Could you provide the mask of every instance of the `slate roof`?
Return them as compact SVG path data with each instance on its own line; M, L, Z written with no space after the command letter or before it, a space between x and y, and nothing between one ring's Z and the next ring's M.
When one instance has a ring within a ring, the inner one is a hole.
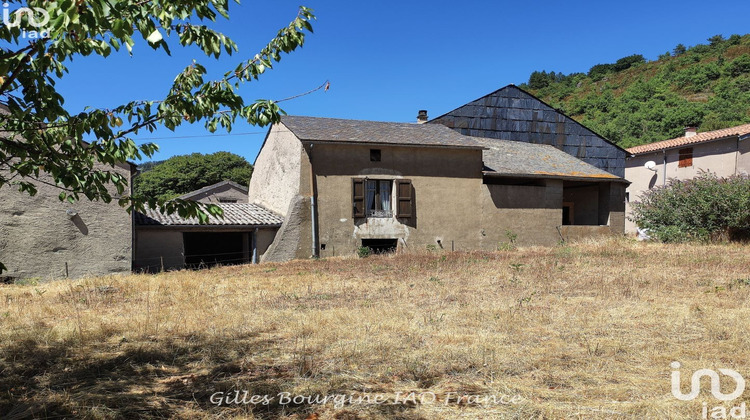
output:
M185 194L179 197L180 199L187 200L191 198L201 194L226 185L229 185L245 193L249 192L248 191L248 187L239 184L230 180L226 180L215 184L207 186L202 188Z
M298 116L283 116L281 122L296 136L301 140L318 142L378 144L464 148L482 148L470 138L441 125L433 124L399 123Z
M223 209L224 213L223 219L211 216L210 215L208 224L200 225L197 218L185 219L176 214L168 215L158 212L157 210L147 209L145 213L136 212L135 217L135 224L139 226L279 226L284 222L282 217L256 204L244 203L220 203L216 204Z
M483 160L485 167L485 174L490 176L494 175L509 176L574 179L582 179L609 180L626 182L625 180L574 157L550 145L528 143L516 141L479 138L474 138L488 149L483 151Z
M429 121L429 123L444 125L461 134L474 137L519 141L535 144L548 144L597 167L624 178L626 151L532 94L514 85L508 85Z
M700 133L690 137L681 137L638 146L627 149L629 153L635 155L677 147L706 142L734 136L744 136L750 134L750 124L745 124L739 126L723 129Z

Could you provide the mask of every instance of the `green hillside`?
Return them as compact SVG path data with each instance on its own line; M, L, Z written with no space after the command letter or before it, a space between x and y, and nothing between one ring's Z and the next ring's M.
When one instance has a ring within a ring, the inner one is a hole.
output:
M750 122L750 35L732 35L728 40L719 35L709 38L708 43L687 47L680 44L654 61L648 61L641 55L630 55L610 64L598 64L585 73L565 74L536 70L522 87L623 148L681 136L685 126L698 126L699 132L729 127Z

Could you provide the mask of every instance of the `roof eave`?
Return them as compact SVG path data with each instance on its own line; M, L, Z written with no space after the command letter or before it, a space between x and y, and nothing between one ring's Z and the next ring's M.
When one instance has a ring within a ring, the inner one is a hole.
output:
M550 174L528 173L500 173L493 171L483 171L483 176L493 178L531 178L554 179L577 181L604 182L614 182L623 183L628 185L632 183L623 178L617 177L613 175L611 177L601 176L582 176L564 175Z
M720 141L727 140L734 138L739 138L739 140L750 138L750 133L743 135L735 134L708 140L699 141L692 143L687 143L679 145L674 146L662 147L647 151L641 152L636 153L628 152L629 157L641 156L646 154L651 153L666 151L688 147L701 144L711 143L716 141ZM664 140L664 142L676 140L674 139L670 139L668 140Z
M475 145L453 145L431 144L396 143L382 142L370 142L348 141L329 140L309 139L303 138L299 141L317 144L353 145L358 146L366 145L367 146L387 146L410 147L423 148L421 147L436 148L464 149L479 150L490 150L487 147Z
M136 228L143 229L143 228L150 229L179 229L183 230L188 229L196 229L241 230L261 228L278 228L282 226L282 224L254 224L232 225L223 225L205 224L201 225L179 224L170 224L166 225L162 224L136 224Z

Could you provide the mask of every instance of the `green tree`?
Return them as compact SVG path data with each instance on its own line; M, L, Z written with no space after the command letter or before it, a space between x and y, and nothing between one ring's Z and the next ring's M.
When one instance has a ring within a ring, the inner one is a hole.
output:
M251 164L241 156L228 152L218 152L206 155L197 153L172 157L137 176L134 181L134 187L137 194L147 197L154 197L165 200L226 180L230 180L246 186L249 184L253 169Z
M680 43L673 49L673 54L674 56L678 56L684 54L687 50L687 49L685 45Z
M544 88L548 86L550 81L546 71L535 71L531 73L529 78L528 85L532 89L540 89Z
M708 39L710 46L715 47L721 45L725 40L721 34L717 34L709 38Z
M613 71L619 72L627 69L636 65L645 63L646 61L643 55L637 54L627 56L617 60L613 67Z
M64 107L65 97L55 89L55 81L65 76L69 61L92 55L106 57L122 50L132 54L136 41L170 55L170 48L194 46L211 58L238 52L238 47L231 39L211 27L219 17L229 19L229 0L202 0L163 2L155 0L135 1L89 0L30 0L27 5L36 13L14 13L13 24L0 27L0 99L3 109L0 115L0 188L12 187L32 195L37 192L33 180L44 171L51 176L55 185L61 189L60 199L73 202L82 198L112 202L114 191L122 195L127 189L127 180L112 170L116 164L152 156L157 149L156 144L137 145L130 136L162 126L172 130L184 123L202 123L211 133L220 127L229 131L237 119L262 126L278 121L282 112L275 102L263 99L247 102L238 92L241 85L257 79L288 53L303 45L306 34L312 32L311 21L315 18L310 9L301 6L297 17L256 54L250 54L216 80L208 80L206 68L194 60L179 73L165 96L151 100L135 100L106 109L87 109L74 113ZM221 214L219 207L133 195L119 198L118 203L129 211L152 207L164 212L196 217L205 222L209 214ZM43 23L43 38L29 38L28 33L39 30L38 23Z

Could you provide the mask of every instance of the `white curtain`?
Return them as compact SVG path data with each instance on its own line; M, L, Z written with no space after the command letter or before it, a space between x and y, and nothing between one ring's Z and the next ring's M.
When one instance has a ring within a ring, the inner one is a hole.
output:
M366 205L366 209L368 213L376 208L375 207L376 181L372 180L367 180L366 184L367 190Z
M392 212L391 211L391 181L380 181L380 194L382 210L388 213Z

